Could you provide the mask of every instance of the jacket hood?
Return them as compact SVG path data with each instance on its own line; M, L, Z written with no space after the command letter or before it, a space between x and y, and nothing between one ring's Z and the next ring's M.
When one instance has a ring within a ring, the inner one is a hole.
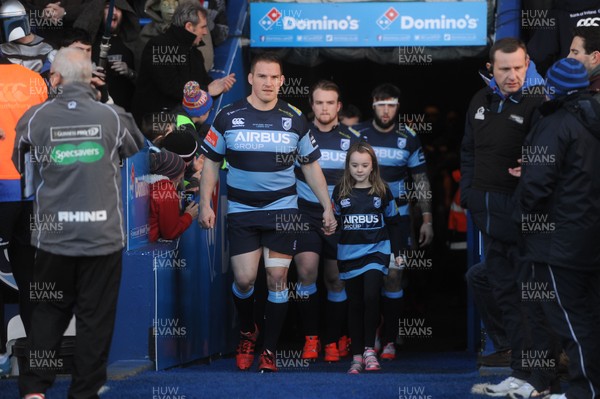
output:
M165 23L162 16L160 9L160 1L162 0L147 0L144 6L144 10L145 14L149 16L154 22L159 23Z
M545 82L544 78L538 73L537 68L533 60L530 60L530 63L526 73L524 85L523 84L522 90L533 86L544 86Z
M104 15L105 2L101 1L92 1L83 9L80 15L74 23L74 27L79 27L89 32L94 41L98 35L103 35L105 26ZM126 0L115 0L115 7L121 9L122 13L122 20L119 29L119 34L124 43L136 41L140 31L140 27L136 13Z
M600 140L600 103L595 99L590 91L585 90L574 93L568 96L545 102L539 108L540 115L547 116L556 112L563 108L568 112L574 115L596 139Z
M529 66L526 72L525 79L521 90L529 88L535 86L544 86L544 79L537 71L536 65L533 60L530 60ZM505 96L501 92L494 77L489 82L489 87L504 100Z

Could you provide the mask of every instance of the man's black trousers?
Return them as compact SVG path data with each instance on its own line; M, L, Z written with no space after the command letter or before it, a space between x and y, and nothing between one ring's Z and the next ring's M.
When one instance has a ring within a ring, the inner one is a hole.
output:
M68 395L68 399L98 398L97 392L106 381L106 369L113 330L121 275L122 259L121 251L102 256L83 256L75 257L56 255L39 249L36 254L34 276L34 283L30 290L30 294L38 303L33 310L27 353L27 368L20 370L19 385L21 396L30 393L43 393L53 384L57 370L61 365L59 350L63 334L67 327L74 313L76 317L76 341L73 362L72 380Z
M600 398L600 271L580 271L543 264L535 263L534 268L534 275L535 281L544 284L555 293L553 300L541 302L546 317L551 327L559 337L569 358L569 387L566 394L569 399L593 399Z

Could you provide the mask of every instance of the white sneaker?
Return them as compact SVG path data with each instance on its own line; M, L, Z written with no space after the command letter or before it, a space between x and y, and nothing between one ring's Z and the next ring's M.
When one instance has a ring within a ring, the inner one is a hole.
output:
M381 367L377 359L377 357L376 352L372 349L366 349L363 354L363 358L364 368L365 371L377 371L381 370Z
M542 391L533 396L532 395L536 390L532 385L527 382L516 390L511 392L508 394L509 398L514 399L544 398L551 392L548 390Z
M527 382L524 380L518 379L514 377L509 377L499 383L494 385L487 385L484 389L484 394L488 396L499 397L504 397L513 392L517 390Z
M395 346L393 342L391 342L386 344L381 355L381 359L386 360L394 360L396 356L396 351Z
M562 394L552 394L545 397L543 398L546 399L567 399L566 395L564 393Z

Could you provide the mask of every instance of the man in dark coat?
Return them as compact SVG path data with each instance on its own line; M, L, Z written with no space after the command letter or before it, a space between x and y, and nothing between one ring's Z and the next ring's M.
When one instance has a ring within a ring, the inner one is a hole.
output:
M476 93L469 106L461 152L461 206L469 210L476 226L482 233L485 257L485 267L495 301L502 313L502 322L511 346L511 375L500 383L473 387L472 392L495 396L506 396L524 385L530 373L523 365L522 356L527 346L526 340L529 333L526 322L524 306L519 295L519 282L526 280L526 273L521 264L518 248L519 232L516 226L511 223L511 216L515 206L513 196L519 180L508 173L509 168L518 166L517 159L521 156L522 143L532 124L534 111L544 100L541 76L531 76L527 71L531 67L524 43L515 38L505 38L497 41L490 50L490 60L493 77L488 86Z
M195 81L199 83L201 88L209 93L213 97L229 90L235 82L235 78L233 74L214 80L208 75L204 67L204 59L197 47L202 44L202 37L208 33L206 10L197 2L181 2L174 13L171 27L163 34L151 39L144 49L134 98L133 113L138 123L145 114L159 111L164 108L171 109L182 101L184 85L189 81Z
M525 140L519 195L522 217L522 229L530 233L524 235L525 257L528 267L532 268L533 284L528 285L529 296L538 300L551 327L560 338L569 359L569 387L566 393L550 395L551 399L568 399L598 398L600 394L600 276L600 248L596 240L600 234L600 174L600 157L600 105L586 89L588 85L586 68L575 59L560 59L549 69L546 82L548 101L539 109L542 116Z

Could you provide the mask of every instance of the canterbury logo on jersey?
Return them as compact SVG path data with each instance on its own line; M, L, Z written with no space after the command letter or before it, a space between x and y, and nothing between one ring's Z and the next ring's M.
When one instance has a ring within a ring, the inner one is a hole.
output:
M364 230L377 229L382 227L382 218L377 214L354 214L350 215L344 215L343 220L343 230Z
M587 27L592 26L600 26L600 17L595 17L591 18L584 18L579 20L576 25L578 27L583 26Z
M239 127L244 126L245 122L245 119L243 118L234 118L233 117L232 122L233 127Z
M272 143L289 144L292 142L291 138L291 134L287 133L273 132L257 132L247 131L245 132L237 132L234 140L235 142L266 143Z
M29 94L28 85L21 83L2 83L0 86L0 102L5 103L26 103L29 98Z

